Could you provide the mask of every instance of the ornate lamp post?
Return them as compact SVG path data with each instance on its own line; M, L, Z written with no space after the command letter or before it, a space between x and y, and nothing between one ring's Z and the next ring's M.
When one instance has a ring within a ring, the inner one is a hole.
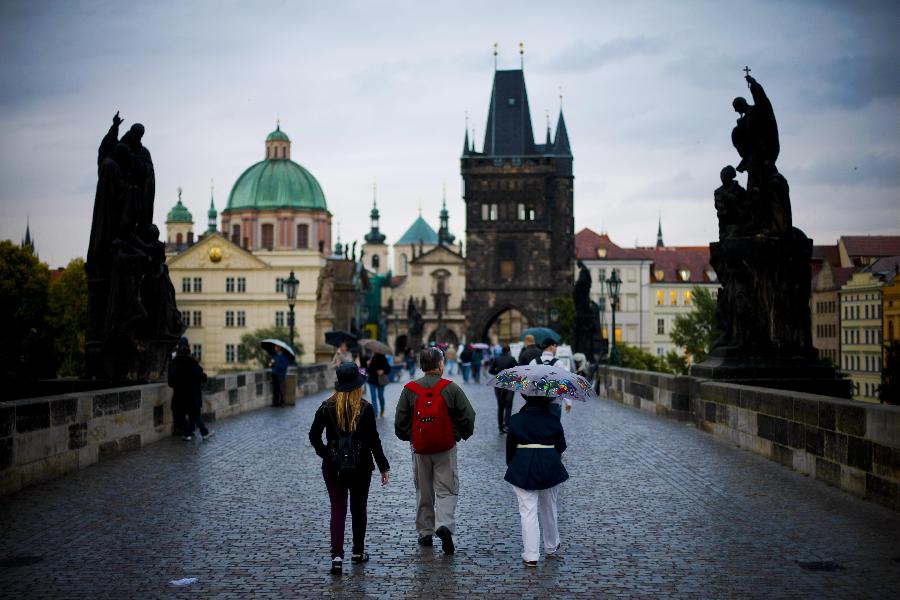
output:
M615 366L619 364L619 355L616 343L615 315L619 299L619 294L621 282L615 269L612 273L606 282L609 296L611 312L610 349L609 360L609 364Z
M288 279L284 280L284 287L289 307L288 323L289 327L289 343L292 349L294 348L294 337L295 321L294 310L299 282L296 278L293 269L291 271Z
M601 279L600 282L600 295L597 302L598 308L598 325L601 341L604 337L603 333L605 328L605 326L606 297L604 294L604 285L605 281ZM604 350L608 351L608 348Z

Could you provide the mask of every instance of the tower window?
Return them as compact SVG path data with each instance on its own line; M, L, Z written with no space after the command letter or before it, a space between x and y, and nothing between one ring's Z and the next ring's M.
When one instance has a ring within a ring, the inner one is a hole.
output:
M407 273L408 267L408 262L406 254L405 253L400 255L400 269L403 274Z
M525 206L522 202L517 205L517 219L520 220L525 220L526 218Z
M373 270L378 271L380 267L380 258L377 254L373 254L371 261L371 265Z
M297 224L297 248L302 249L309 249L309 224Z
M272 250L274 246L274 225L270 223L261 225L262 247L267 250Z
M499 275L502 282L511 282L515 277L516 266L515 255L515 244L510 240L504 240L499 242L497 252L499 263Z
M183 236L180 232L176 234L176 246L182 246L183 244Z
M232 243L240 245L241 231L240 225L232 225Z

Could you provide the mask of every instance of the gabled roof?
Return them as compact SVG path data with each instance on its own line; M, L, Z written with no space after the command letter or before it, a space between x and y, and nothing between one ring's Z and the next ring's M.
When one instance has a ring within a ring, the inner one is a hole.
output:
M850 257L887 257L900 255L900 236L842 236L840 239Z
M497 70L495 73L487 122L484 145L482 150L483 154L491 156L522 156L535 154L535 144L523 70Z
M395 244L398 245L417 244L422 243L426 245L437 245L439 241L437 233L420 215Z
M459 253L447 245L438 245L420 254L410 261L413 264L422 263L426 264L456 263L464 263L464 257ZM443 257L440 255L446 253Z
M642 251L635 249L628 249L619 247L611 240L607 234L599 234L588 228L584 228L575 235L576 258L583 260L594 260L598 259L611 260L627 260L631 259L646 260L646 257Z
M900 256L892 256L881 258L871 265L865 268L865 270L880 275L885 275L888 281L893 279L900 263Z
M835 283L836 288L839 288L846 284L849 280L853 273L856 269L853 267L839 267L833 269L834 285Z
M709 273L715 273L709 262L709 248L705 246L691 246L689 247L665 247L648 249L644 250L645 255L653 261L650 270L650 282L681 283L708 283L716 281L710 278ZM684 270L688 271L688 276L687 280L682 279L680 272ZM661 270L662 278L657 277Z
M833 267L840 267L840 255L838 245L813 245L812 258L813 261L827 262Z

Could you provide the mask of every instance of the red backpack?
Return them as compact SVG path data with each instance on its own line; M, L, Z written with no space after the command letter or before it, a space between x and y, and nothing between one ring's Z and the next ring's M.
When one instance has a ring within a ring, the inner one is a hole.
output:
M446 379L440 379L434 387L426 388L415 382L409 382L404 387L416 395L413 406L412 443L414 449L417 454L434 454L446 451L454 447L456 442L453 430L453 426L446 403L440 392L452 382Z

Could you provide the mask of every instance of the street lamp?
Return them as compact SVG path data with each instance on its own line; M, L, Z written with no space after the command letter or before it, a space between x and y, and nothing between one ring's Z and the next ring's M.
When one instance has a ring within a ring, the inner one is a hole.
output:
M618 276L616 270L613 270L608 280L606 281L611 310L610 352L609 359L609 364L615 366L619 364L619 354L616 345L615 313L618 304L621 281Z
M296 278L293 269L291 271L288 279L284 280L284 287L289 307L288 323L289 327L289 344L293 350L294 346L294 332L295 324L294 309L299 282Z

